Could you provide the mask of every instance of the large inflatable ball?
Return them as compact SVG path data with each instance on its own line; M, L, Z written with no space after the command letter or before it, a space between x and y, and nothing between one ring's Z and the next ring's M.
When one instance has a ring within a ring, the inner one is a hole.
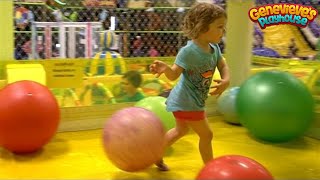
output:
M196 180L253 180L271 180L274 178L271 174L263 165L252 159L244 156L236 155L225 155L212 160L209 162L201 169L196 178Z
M236 104L237 111L242 125L243 125L256 137L263 140L275 142L282 142L291 140L303 135L310 126L314 118L314 109L315 105L314 100L310 92L303 82L287 72L277 71L264 71L266 72L261 72L254 75L244 82L241 86L237 97Z
M104 127L103 134L103 146L106 154L109 159L115 166L124 171L133 172L145 169L161 159L164 153L164 138L165 132L162 124L159 118L153 113L143 108L135 107L129 107L116 112L110 119L108 119Z
M55 134L57 130L60 120L60 110L57 102L54 96L47 87L32 81L20 81L10 84L3 88L0 92L0 145L12 152L17 153L30 153L38 150L48 143Z
M166 103L166 98L159 96L150 96L152 97L148 97L141 100L134 105L137 107L141 107L147 109L156 114L159 119L160 117L160 119L164 126L166 131L175 127L175 118L171 112L166 111L166 106L165 101Z
M240 124L238 116L236 110L236 106L235 104L236 98L240 88L238 87L233 87L222 93L222 95L218 98L217 103L217 108L219 112L223 115L225 121L230 123L233 124Z

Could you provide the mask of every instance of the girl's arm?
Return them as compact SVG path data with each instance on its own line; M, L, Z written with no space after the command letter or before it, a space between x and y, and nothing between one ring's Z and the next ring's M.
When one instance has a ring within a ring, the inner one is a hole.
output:
M175 64L170 67L170 66L165 63L161 61L155 60L150 66L150 72L154 73L152 74L157 74L156 77L159 77L163 72L167 78L171 81L173 81L177 79L180 76L184 69L181 67Z
M217 67L220 74L222 80L229 82L230 79L229 68L225 60L226 59L222 57L218 62L218 63Z
M184 69L181 67L175 64L173 64L172 67L168 66L167 67L165 71L164 72L167 78L171 81L177 80L176 79L180 76Z

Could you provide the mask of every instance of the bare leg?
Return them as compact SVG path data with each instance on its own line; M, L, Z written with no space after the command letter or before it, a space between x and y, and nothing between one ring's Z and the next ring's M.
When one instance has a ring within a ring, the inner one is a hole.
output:
M166 133L165 138L165 143L164 147L165 149L170 146L175 142L186 134L188 134L187 133L189 129L187 124L183 121L176 120L176 127L171 129ZM168 171L169 169L165 163L163 162L163 158L156 163L156 165L160 171Z
M205 164L211 160L213 159L212 142L213 134L206 119L205 120L197 121L187 121L188 125L197 133L200 139L199 140L199 150L204 164Z
M186 121L181 120L177 120L176 123L176 127L171 129L166 133L165 138L165 147L169 147L170 146L182 137L187 134L189 130L188 125L186 122Z

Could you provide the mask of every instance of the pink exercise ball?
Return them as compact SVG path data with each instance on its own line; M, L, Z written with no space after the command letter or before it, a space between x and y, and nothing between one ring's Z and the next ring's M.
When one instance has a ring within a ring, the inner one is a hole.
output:
M164 140L165 130L159 118L152 112L143 108L133 107L129 107L116 112L107 121L104 127L103 134L103 144L105 152L108 158L115 166L124 171L133 172L143 170L147 168L162 158L164 151Z

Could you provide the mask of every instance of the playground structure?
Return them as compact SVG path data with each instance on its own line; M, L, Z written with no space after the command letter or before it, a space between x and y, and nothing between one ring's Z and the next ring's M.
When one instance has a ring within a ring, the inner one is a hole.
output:
M100 51L100 45L99 41L100 37L100 33L102 29L102 22L32 22L32 59L39 59L39 55L37 51L37 45L43 44L44 48L44 59L59 58L75 58L79 57L86 58L90 58L94 56L96 52ZM77 51L81 51L85 53L82 55L78 55ZM39 31L44 31L43 35L39 35ZM82 50L76 48L83 46Z

